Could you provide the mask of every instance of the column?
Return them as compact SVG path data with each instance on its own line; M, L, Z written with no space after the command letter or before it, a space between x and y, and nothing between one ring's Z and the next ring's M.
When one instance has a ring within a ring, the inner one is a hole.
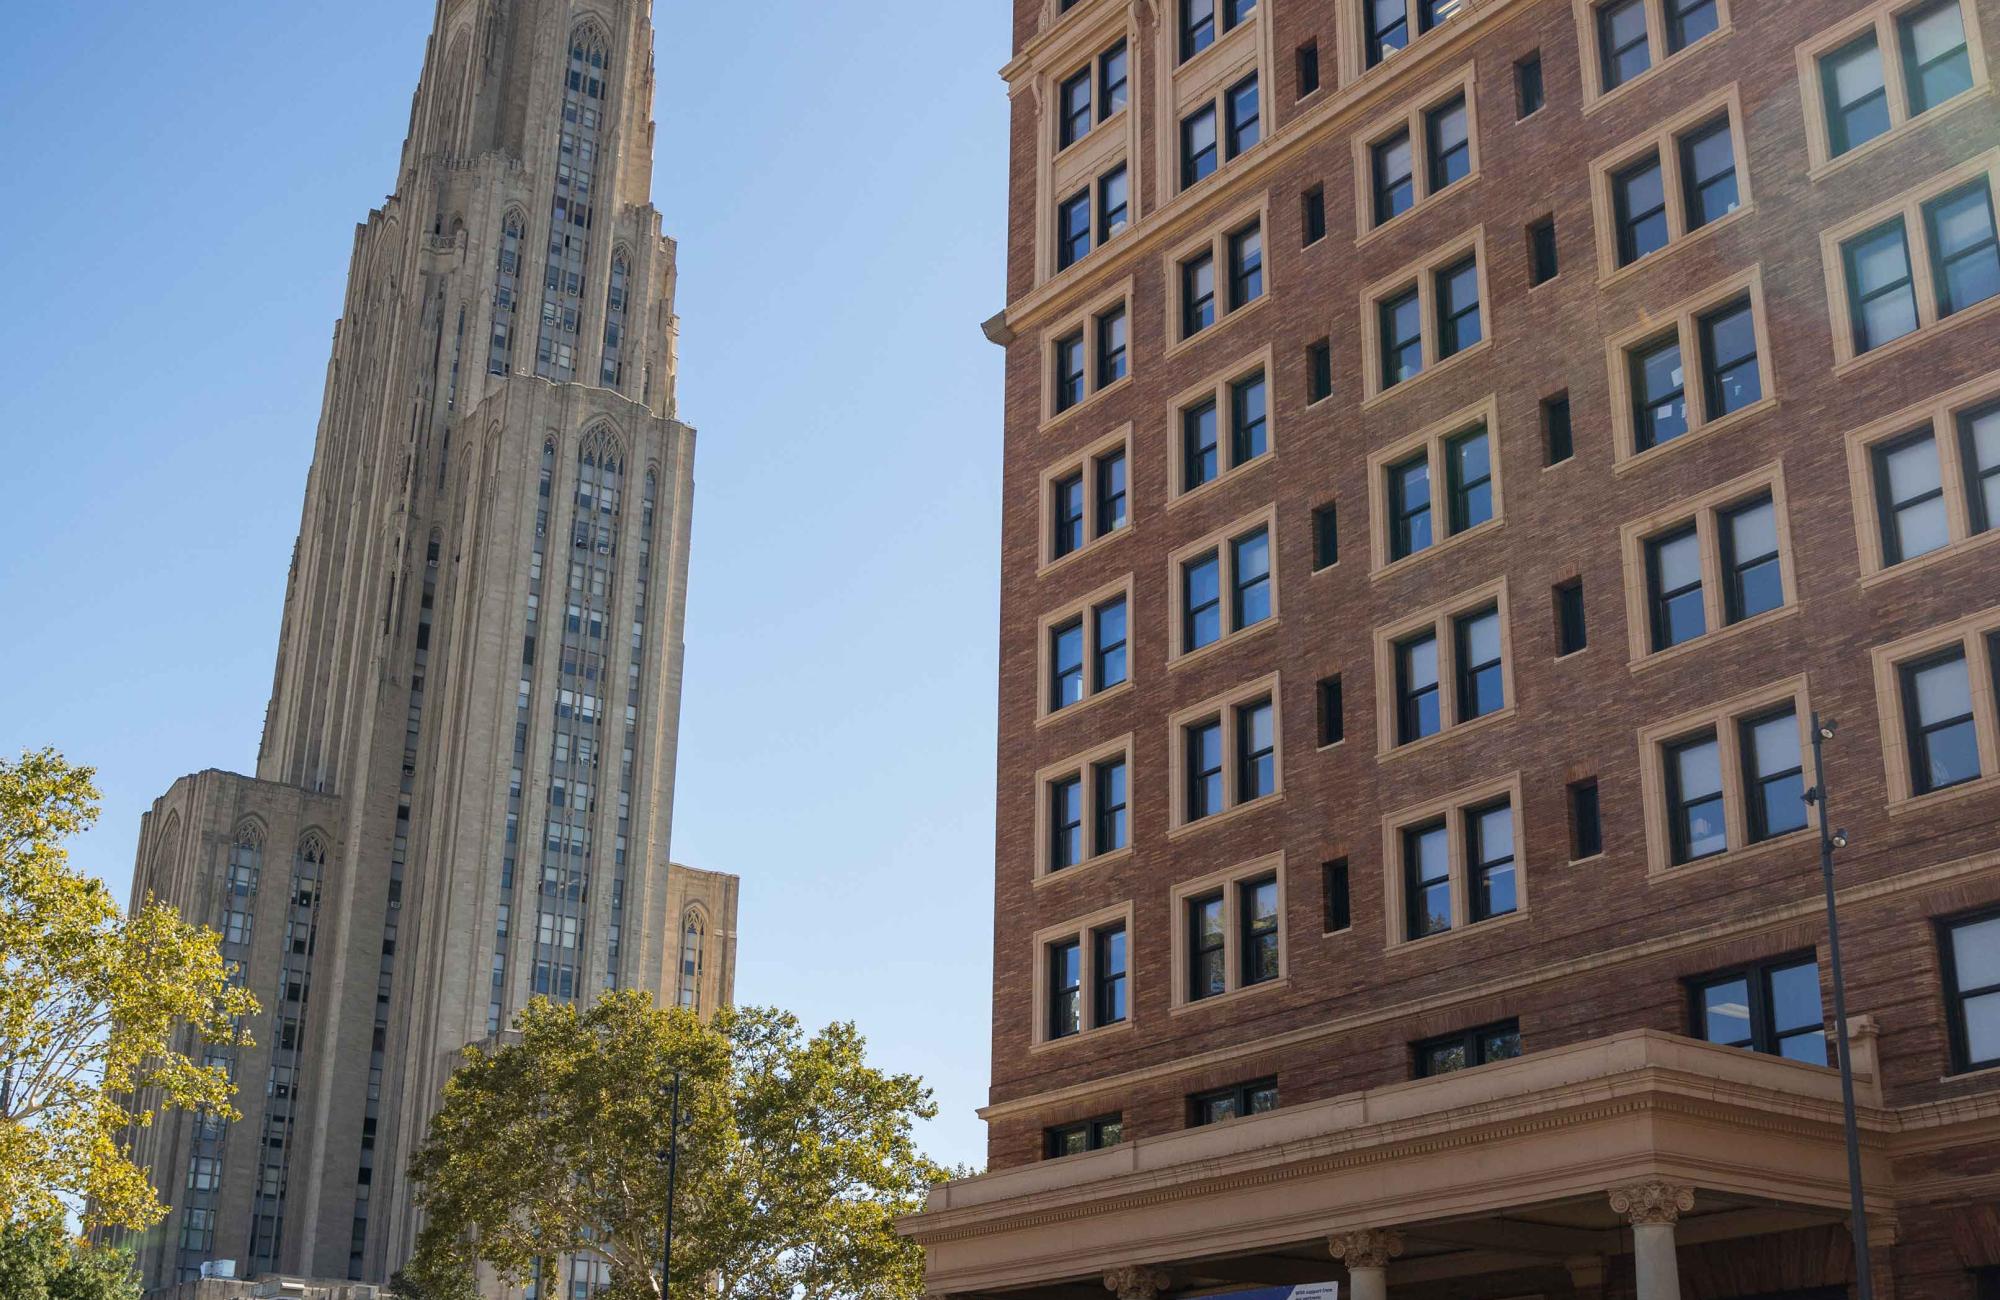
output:
M1613 1190L1609 1197L1612 1210L1627 1219L1633 1229L1637 1300L1681 1300L1674 1229L1681 1214L1694 1208L1693 1188L1657 1180Z
M1169 1287L1171 1279L1166 1270L1148 1266L1130 1266L1105 1272L1104 1287L1118 1300L1154 1300Z
M1330 1254L1347 1265L1350 1277L1351 1300L1387 1300L1386 1269L1389 1261L1403 1252L1404 1243L1399 1233L1389 1230L1365 1229L1337 1233L1329 1239Z

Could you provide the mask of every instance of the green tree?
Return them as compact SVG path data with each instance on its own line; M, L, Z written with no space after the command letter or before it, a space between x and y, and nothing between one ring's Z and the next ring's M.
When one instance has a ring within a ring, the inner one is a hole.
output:
M129 1254L69 1238L58 1225L0 1227L0 1296L10 1300L140 1300L142 1291Z
M565 1256L591 1251L609 1270L608 1300L658 1300L669 1174L665 1157L677 1077L681 1122L676 1171L672 1296L731 1299L906 1300L922 1295L922 1252L893 1232L894 1218L919 1209L928 1186L948 1174L916 1151L912 1123L936 1114L929 1092L917 1077L882 1073L865 1063L865 1042L850 1024L808 1034L793 1016L774 1010L727 1010L706 1023L687 1011L657 1009L643 992L611 992L587 1011L538 999L516 1020L517 1041L492 1049L471 1047L410 1170L427 1220L405 1280L411 1293L432 1300L471 1298L480 1262L516 1283Z
M126 918L103 883L74 870L61 843L95 821L98 796L90 769L71 766L55 751L26 752L17 763L0 760L0 1217L14 1226L60 1222L67 1207L82 1202L87 1225L148 1229L166 1214L144 1172L129 1159L125 1137L167 1109L204 1107L234 1120L234 1087L225 1068L204 1066L195 1056L205 1044L244 1040L239 1027L258 1007L249 992L231 985L215 932L184 921L170 908L151 901Z

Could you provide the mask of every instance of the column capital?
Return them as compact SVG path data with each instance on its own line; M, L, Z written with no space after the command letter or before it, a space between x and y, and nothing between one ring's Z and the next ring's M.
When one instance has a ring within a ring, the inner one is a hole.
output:
M1360 1229L1333 1234L1328 1241L1329 1250L1332 1257L1347 1264L1349 1268L1383 1268L1394 1258L1403 1254L1404 1240L1397 1231L1380 1229Z
M1686 1185L1655 1180L1614 1189L1609 1194L1610 1208L1634 1226L1653 1224L1676 1224L1682 1214L1694 1209L1694 1190Z
M1119 1300L1154 1300L1169 1287L1171 1279L1166 1270L1147 1266L1129 1266L1107 1271L1103 1278L1104 1287Z

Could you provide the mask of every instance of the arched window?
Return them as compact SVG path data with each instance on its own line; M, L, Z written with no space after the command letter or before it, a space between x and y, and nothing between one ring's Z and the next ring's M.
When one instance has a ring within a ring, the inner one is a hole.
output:
M255 822L245 822L237 829L231 853L226 889L233 908L240 905L236 900L254 899L260 883L262 854L262 831Z
M580 26L571 39L564 89L563 123L555 171L536 368L538 376L561 382L575 379L584 287L594 206L594 175L608 95L608 52L606 40L592 25Z
M520 213L511 211L505 217L497 266L494 310L489 359L489 373L503 375L510 372L519 288L524 219Z
M629 287L629 268L625 255L619 254L613 261L608 295L602 369L602 382L606 387L617 388L621 385L623 371L622 356Z
M706 928L705 919L698 909L690 908L685 914L682 930L678 1003L680 1007L698 1011L700 1007L700 994L705 965L705 946Z

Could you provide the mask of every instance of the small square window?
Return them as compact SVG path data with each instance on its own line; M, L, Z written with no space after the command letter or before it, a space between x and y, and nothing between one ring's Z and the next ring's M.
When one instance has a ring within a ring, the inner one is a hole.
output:
M1545 104L1545 92L1541 54L1538 50L1515 63L1515 79L1517 99L1517 117L1525 118L1539 111Z

